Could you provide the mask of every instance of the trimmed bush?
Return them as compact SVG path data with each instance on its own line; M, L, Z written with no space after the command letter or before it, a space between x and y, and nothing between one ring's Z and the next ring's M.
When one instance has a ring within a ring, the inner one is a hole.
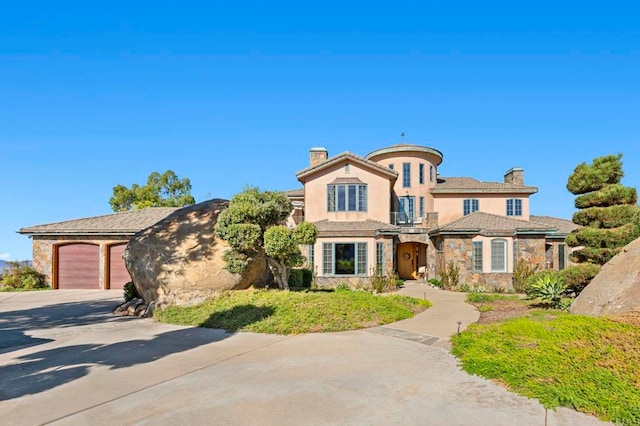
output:
M303 283L303 274L302 270L298 269L291 269L289 272L288 283L290 287L302 287Z
M599 190L608 185L619 183L623 175L621 159L622 154L604 156L594 159L591 165L587 165L584 161L575 168L573 174L568 178L567 189L572 193L577 195Z
M571 293L575 296L579 295L580 293L600 271L601 267L600 265L589 263L581 263L583 264L573 265L568 267L560 271L559 275L563 280L567 287L567 292Z
M40 273L25 262L11 261L8 268L4 270L0 276L0 284L5 287L16 289L31 290L47 288L46 280L46 276Z
M588 209L577 211L573 216L572 221L576 224L582 226L586 226L598 228L615 228L626 224L630 222L640 222L640 209L632 205L615 205L606 207L593 207Z
M301 269L302 273L302 277L303 287L308 288L310 288L312 284L313 280L313 273L311 269L303 268L305 269Z
M570 255L571 260L576 263L593 263L603 265L607 262L622 250L622 247L614 248L599 248L586 247L573 251Z
M585 246L597 248L615 248L625 246L640 236L640 226L636 223L628 223L620 227L609 229L604 229L589 227L583 227L573 231L566 237L566 243L570 246L574 247L581 246Z
M620 184L613 184L597 191L592 192L576 197L575 202L575 208L582 209L592 207L605 207L619 204L634 205L637 203L637 192L635 188L627 187Z

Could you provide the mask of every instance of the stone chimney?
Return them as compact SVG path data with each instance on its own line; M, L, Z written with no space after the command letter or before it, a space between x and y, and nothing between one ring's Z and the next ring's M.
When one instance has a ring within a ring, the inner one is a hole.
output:
M507 183L520 185L524 185L524 173L523 169L518 167L514 167L507 171L504 176L504 183Z
M310 149L310 166L313 167L327 160L328 158L328 152L326 148L322 147L315 147Z

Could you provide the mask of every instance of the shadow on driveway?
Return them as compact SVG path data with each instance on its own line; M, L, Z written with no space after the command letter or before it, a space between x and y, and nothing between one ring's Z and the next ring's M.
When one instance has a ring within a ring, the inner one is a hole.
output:
M38 351L12 358L10 364L0 367L0 401L42 392L86 376L94 366L105 366L111 369L119 369L156 361L164 357L228 338L234 334L221 330L198 328L186 328L164 332L147 339L125 340L130 333L130 327L141 327L152 323L129 317L118 317L111 314L114 304L113 300L65 303L23 310L0 313L0 352L5 354L55 340L55 331L51 339L40 339L29 336L27 331L37 329L59 329L89 325L96 325L119 321L134 322L128 327L110 329L110 333L122 333L122 341L108 344L89 343L64 346ZM236 308L255 313L241 317L239 328L270 314L266 312L257 313L261 308L251 305ZM91 338L91 333L79 332L77 336ZM215 315L228 314L233 312L223 312Z

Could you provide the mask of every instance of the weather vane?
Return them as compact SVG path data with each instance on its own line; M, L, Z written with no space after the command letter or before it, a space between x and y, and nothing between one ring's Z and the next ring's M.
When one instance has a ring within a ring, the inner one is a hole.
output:
M405 139L405 132L402 132L401 135L402 142L404 143Z

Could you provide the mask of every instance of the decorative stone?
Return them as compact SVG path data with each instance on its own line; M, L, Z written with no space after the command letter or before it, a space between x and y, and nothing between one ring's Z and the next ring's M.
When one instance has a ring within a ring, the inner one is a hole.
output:
M225 263L222 257L228 246L226 242L215 237L214 229L219 213L228 206L228 200L214 199L180 209L154 225L135 234L130 241L123 256L127 268L137 290L147 304L154 302L156 307L167 304L188 305L198 303L222 291L229 290L245 289L254 284L263 285L269 281L270 276L265 259L260 257L250 260L246 274L232 274L225 269Z
M640 309L640 237L624 247L622 251L605 264L599 272L575 300L570 309L570 313L597 316L624 313Z

